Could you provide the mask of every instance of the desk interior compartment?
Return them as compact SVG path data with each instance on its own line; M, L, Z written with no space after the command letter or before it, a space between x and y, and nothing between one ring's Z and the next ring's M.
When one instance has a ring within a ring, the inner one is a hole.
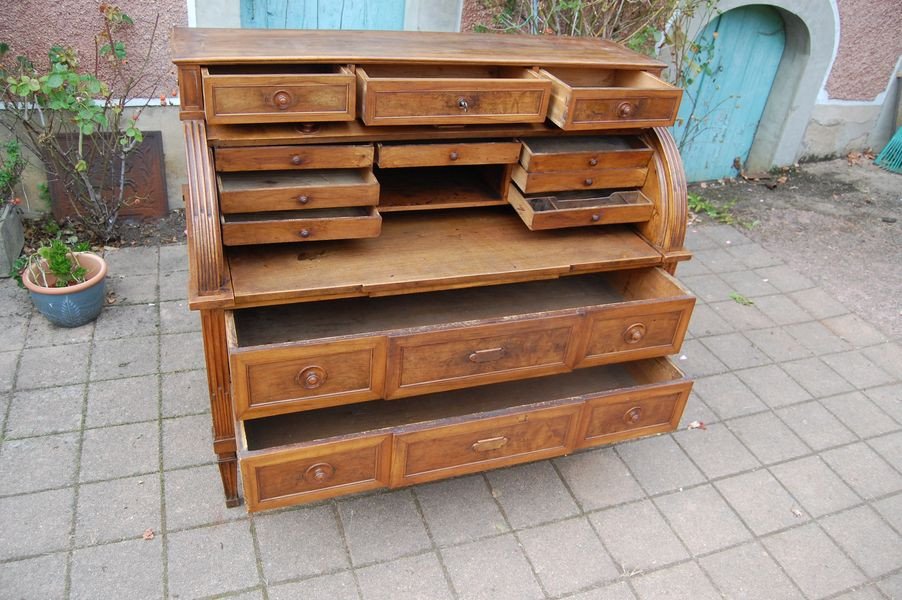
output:
M380 193L379 208L380 212L412 211L505 205L510 187L511 164L477 164L456 166L375 169L375 174L380 183Z
M381 233L382 218L374 206L359 206L353 207L249 213L226 214L222 216L222 239L224 245L229 246L316 241L321 240L351 239L375 237Z
M524 195L515 187L510 190L508 198L510 203L530 230L543 230L575 227L644 222L650 219L654 211L653 202L638 190L563 192L553 195Z

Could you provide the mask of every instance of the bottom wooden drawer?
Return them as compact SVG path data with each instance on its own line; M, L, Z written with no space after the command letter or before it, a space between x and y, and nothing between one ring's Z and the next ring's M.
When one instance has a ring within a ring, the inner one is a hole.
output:
M232 214L223 216L222 231L223 244L229 246L276 243L285 243L324 240L365 238L376 237L381 233L381 217L375 207L348 207L344 208L316 209L298 211L280 211L276 212Z

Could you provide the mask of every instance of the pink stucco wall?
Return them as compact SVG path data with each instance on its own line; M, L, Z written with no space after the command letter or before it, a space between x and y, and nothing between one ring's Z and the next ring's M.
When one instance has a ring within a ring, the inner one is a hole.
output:
M827 83L827 90L831 98L850 100L871 100L885 90L902 50L902 0L838 0L841 33L838 53Z
M0 40L11 44L13 54L27 54L35 60L46 60L47 50L54 44L76 47L83 66L93 67L95 52L94 36L102 26L99 0L16 0L5 3L4 14L0 21ZM157 95L164 93L168 96L176 86L176 79L168 49L170 29L175 26L187 25L187 0L122 0L108 3L116 4L136 22L125 39L131 65L139 63L147 49L156 16L160 16L152 50L150 64L154 73L162 77Z

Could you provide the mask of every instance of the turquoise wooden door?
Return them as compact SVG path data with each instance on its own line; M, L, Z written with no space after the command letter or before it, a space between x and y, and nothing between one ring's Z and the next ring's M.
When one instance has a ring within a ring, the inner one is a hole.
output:
M742 163L746 161L784 50L785 36L783 19L775 9L760 4L730 10L710 22L697 40L702 47L713 42L713 54L709 63L709 72L698 75L693 83L686 88L673 134L681 150L688 180L693 181L711 180L735 175L734 161L737 156Z
M300 29L400 30L404 27L405 0L240 0L241 16L241 26L245 28Z

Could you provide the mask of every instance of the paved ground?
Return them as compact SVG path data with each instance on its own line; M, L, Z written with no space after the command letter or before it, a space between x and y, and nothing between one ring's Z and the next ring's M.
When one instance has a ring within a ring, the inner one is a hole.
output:
M902 348L769 253L727 226L695 226L688 239L697 259L681 268L680 278L700 297L678 365L698 379L680 431L559 459L387 493L376 493L248 517L243 508L224 509L210 443L198 319L185 309L184 246L111 251L111 283L120 300L94 324L75 330L54 329L32 311L25 295L6 281L0 283L0 520L0 598L191 598L217 596L246 599L561 598L588 599L717 598L902 598ZM754 300L748 307L728 299L734 291ZM692 420L703 420L707 429L686 429Z

